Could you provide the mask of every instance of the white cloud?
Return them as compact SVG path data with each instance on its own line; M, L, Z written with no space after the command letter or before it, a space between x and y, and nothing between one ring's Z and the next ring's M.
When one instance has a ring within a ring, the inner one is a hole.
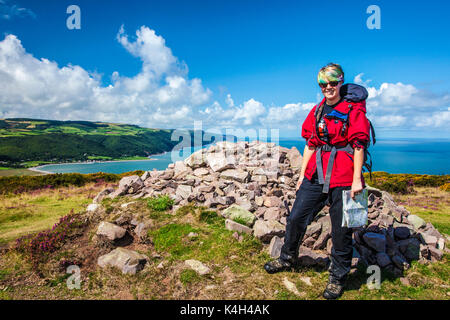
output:
M354 79L354 83L367 87L371 81L372 80L368 80L364 81L362 79L362 75L363 77L364 73L361 73L357 75Z
M441 127L448 130L447 121L450 117L449 113L450 98L450 94L436 94L416 87L413 85L399 82L397 83L382 83L379 88L373 87L367 87L369 94L367 101L368 116L375 125L375 129L378 127L382 128L417 129L423 130L427 127ZM355 77L355 82L363 83L367 84L371 81L362 81L362 73Z
M244 125L249 125L258 124L258 120L259 116L262 116L266 111L262 103L252 98L245 102L242 108L238 108L235 113L233 119L234 120L244 119Z
M439 127L443 127L445 126L448 130L448 125L450 122L450 107L446 110L434 112L425 117L421 116L418 116L414 117L414 123L416 123L416 126L421 127L432 127L434 128Z
M111 77L113 83L106 87L102 86L98 75L91 74L79 66L71 65L60 67L54 62L44 58L38 59L26 52L16 35L8 35L0 44L0 106L3 117L32 117L49 119L111 121L136 124L148 127L166 127L177 128L181 125L191 126L195 118L194 108L204 104L210 100L212 92L204 88L200 79L189 79L187 75L187 67L176 59L169 48L165 46L165 41L152 30L144 26L137 31L135 40L130 40L121 26L116 39L132 54L142 60L142 70L133 77L121 76L116 70Z
M142 26L133 37L128 36L122 26L117 35L117 40L129 53L142 61L142 67L137 75L130 77L122 76L117 70L110 75L112 83L108 86L103 86L99 75L88 72L80 66L69 65L60 67L57 63L45 58L38 59L26 51L16 35L8 35L0 43L0 116L4 118L21 117L67 120L84 120L126 123L157 128L192 128L195 120L203 120L203 129L214 128L275 128L300 131L300 127L308 113L317 102L300 102L266 106L255 98L249 98L240 103L234 101L231 94L227 94L222 106L219 101L212 101L212 91L203 86L201 79L188 77L188 66L179 60L166 45L164 38L158 35L150 28ZM394 83L383 83L378 87L368 85L371 80L363 80L363 72L355 77L355 82L365 85L370 93L367 102L368 116L373 122L376 128L415 129L439 128L447 131L450 118L450 95L432 93L402 82ZM322 100L320 94L316 100Z
M16 4L12 3L12 1L8 0L0 0L0 19L10 20L16 17L25 17L29 16L35 18L35 14L29 9L20 7Z
M273 107L269 108L269 112L265 118L262 122L268 125L273 124L277 124L282 125L288 123L294 119L297 123L301 118L301 121L305 119L309 111L314 107L315 103L297 103L295 104L291 103L281 107Z

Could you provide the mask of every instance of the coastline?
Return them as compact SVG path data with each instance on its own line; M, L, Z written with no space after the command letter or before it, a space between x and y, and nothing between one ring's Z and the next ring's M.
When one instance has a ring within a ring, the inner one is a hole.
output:
M153 156L162 156L168 153L174 151L178 151L176 150L172 150L170 151L166 151L162 153L154 154L150 155L148 159L134 160L104 160L100 161L94 160L96 162L90 161L66 162L62 163L51 163L34 167L29 168L25 168L28 170L44 174L45 175L51 174L55 174L55 172L53 172L42 170L43 167L51 165L57 165L78 164L83 164L104 163L124 162L137 161L154 161L159 159L151 158Z
M115 160L95 161L96 162L90 161L75 162L55 163L47 164L29 168L27 168L27 170L47 174L56 174L53 172L51 172L40 169L42 168L51 165L57 165L78 164L86 164L103 163L107 163L122 162L127 161L125 162L136 161L154 161L159 159L149 158L148 159L134 160ZM166 154L168 151L163 153L151 155L152 156L158 156Z

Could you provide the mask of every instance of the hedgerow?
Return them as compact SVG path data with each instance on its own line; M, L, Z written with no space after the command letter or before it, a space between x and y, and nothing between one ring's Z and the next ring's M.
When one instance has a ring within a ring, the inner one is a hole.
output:
M373 172L371 180L368 173L364 173L365 181L371 186L391 193L408 194L414 192L414 187L440 187L450 183L450 175L430 175L422 174L424 175L416 174L388 174L390 173L379 171L381 172Z
M90 174L68 173L61 173L38 176L12 176L0 177L0 194L4 195L7 194L16 194L41 189L52 189L60 187L74 186L79 187L83 186L89 183L117 182L123 177L131 175L141 175L145 172L141 170L134 171L120 174L115 174L99 172Z

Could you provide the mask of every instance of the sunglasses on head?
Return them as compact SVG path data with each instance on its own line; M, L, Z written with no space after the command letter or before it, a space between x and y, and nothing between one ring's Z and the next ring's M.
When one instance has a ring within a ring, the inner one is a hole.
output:
M341 81L331 81L327 83L319 83L319 86L322 88L326 88L329 83L331 86L332 87L336 87L339 83Z

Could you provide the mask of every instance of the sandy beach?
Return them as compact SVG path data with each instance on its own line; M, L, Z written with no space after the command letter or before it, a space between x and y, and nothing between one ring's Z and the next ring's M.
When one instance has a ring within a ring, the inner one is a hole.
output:
M28 170L41 173L48 174L55 174L52 172L47 171L40 169L42 168L49 165L57 165L78 164L85 164L104 163L108 163L121 162L128 161L126 162L133 161L153 161L158 159L151 158L147 158L149 159L135 160L122 160L92 161L74 162L58 163L54 163L43 165L38 166L30 168L27 168ZM153 156L163 155L167 153L167 152L164 153L152 155Z

